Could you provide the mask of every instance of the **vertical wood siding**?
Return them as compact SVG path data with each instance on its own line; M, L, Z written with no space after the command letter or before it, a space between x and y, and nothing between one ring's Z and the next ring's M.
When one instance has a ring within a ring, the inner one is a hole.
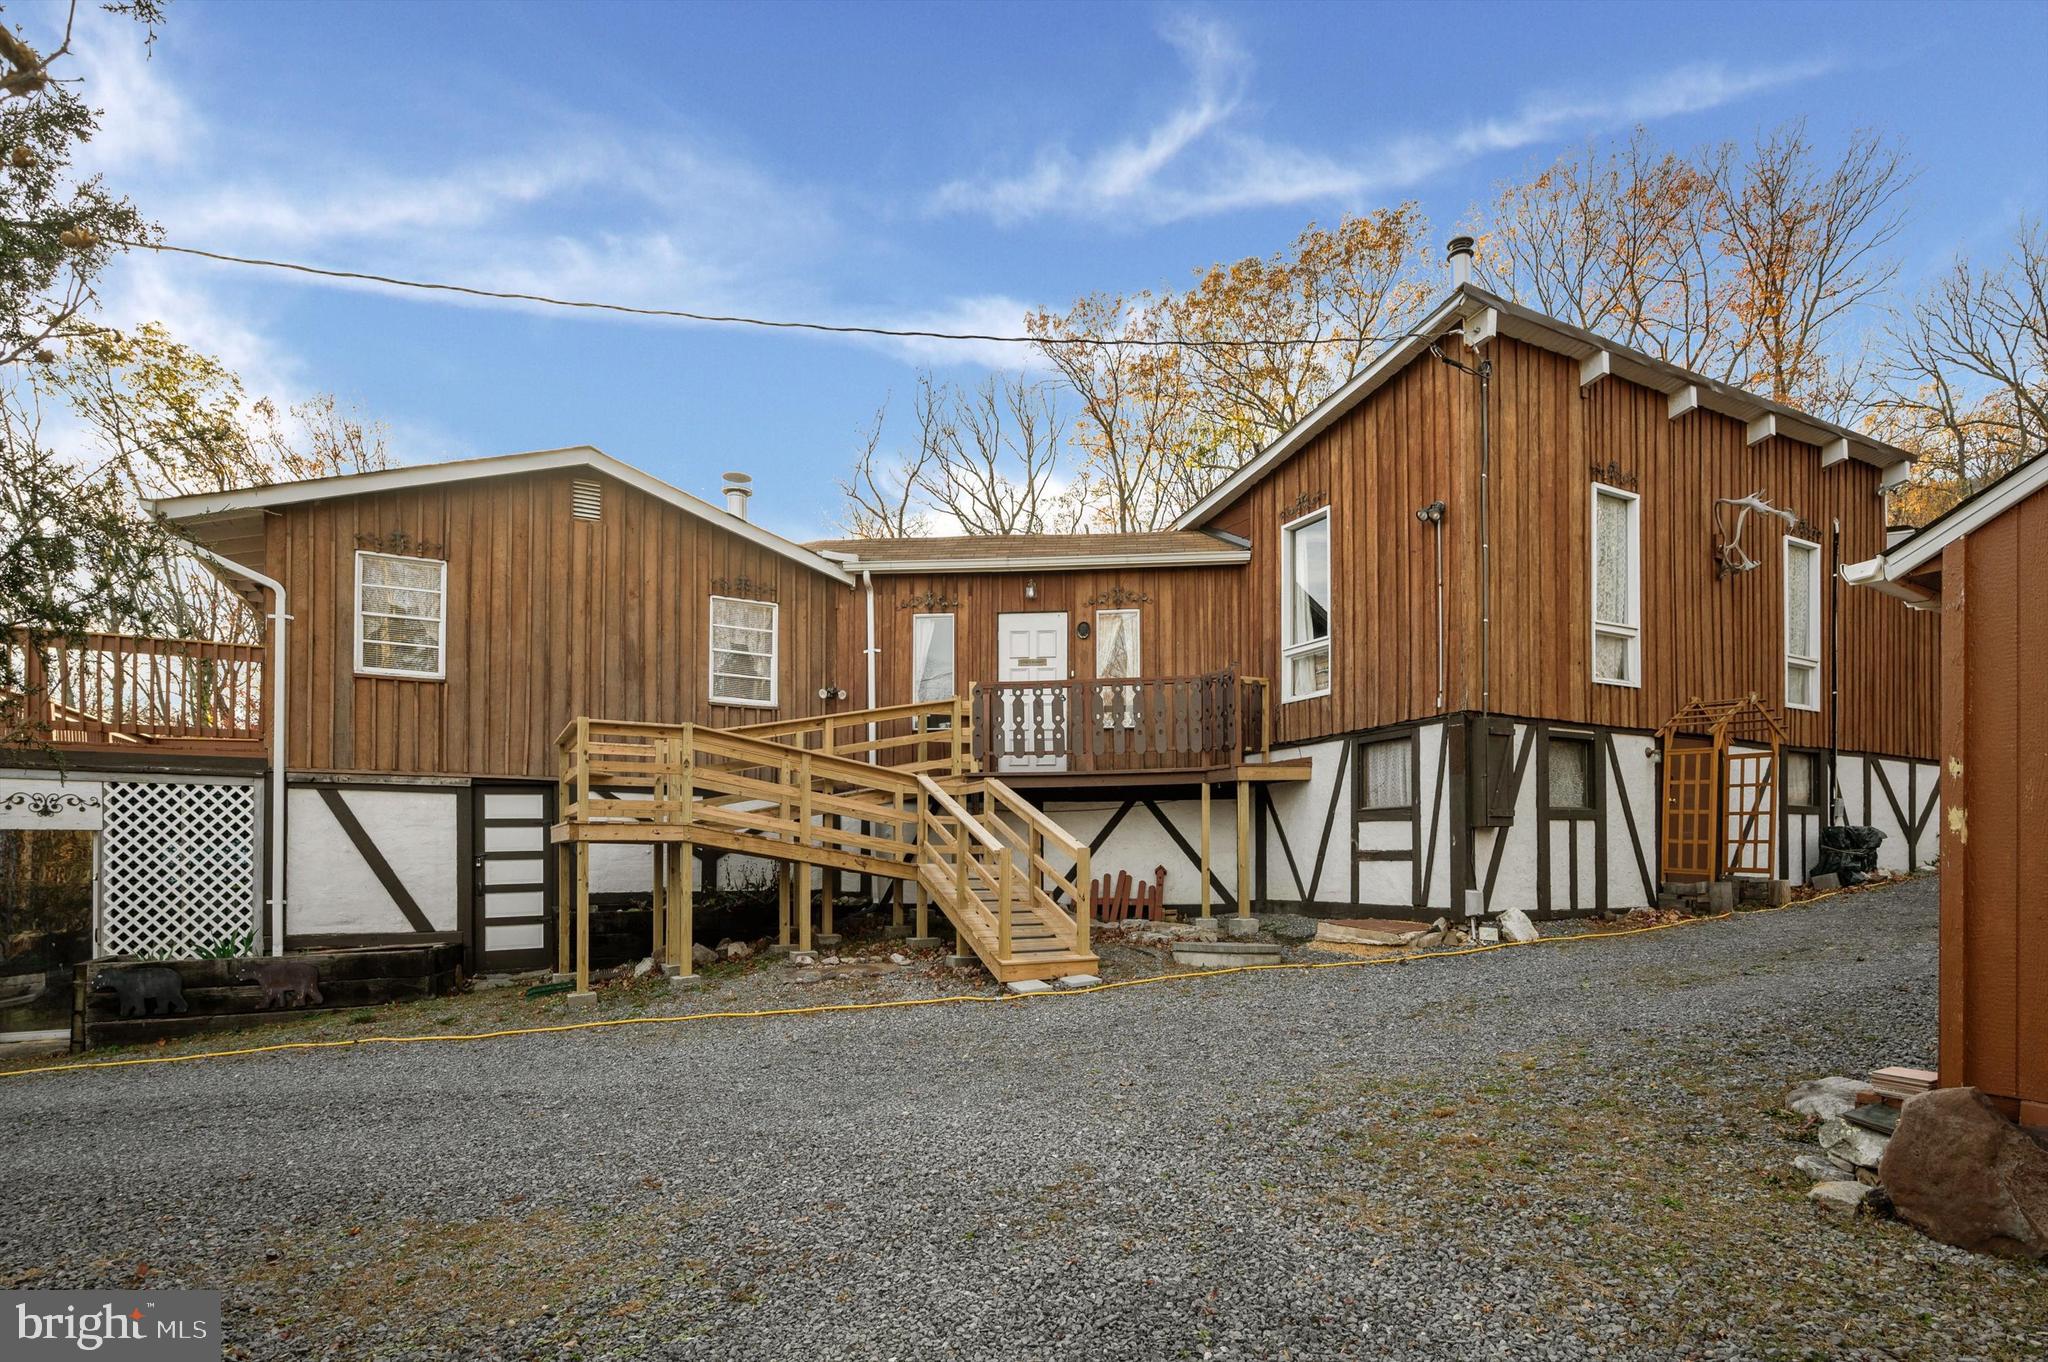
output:
M1998 1098L2022 1104L2021 1119L2048 1125L2048 901L2041 892L2048 870L2048 687L2048 611L2027 594L2048 579L2048 493L2037 493L1943 552L1944 639L1940 1048L1943 1085L1971 1084Z
M1504 337L1485 347L1493 363L1491 498L1492 608L1489 708L1527 718L1651 730L1691 698L1731 698L1752 692L1786 715L1791 745L1827 746L1832 689L1839 679L1841 748L1931 758L1935 752L1938 620L1890 598L1832 581L1827 530L1841 520L1840 562L1862 561L1884 547L1879 469L1853 460L1823 470L1817 449L1780 437L1749 447L1743 422L1702 410L1669 420L1665 394L1610 377L1581 390L1576 361ZM1480 708L1476 380L1424 355L1239 497L1209 523L1254 542L1244 593L1247 669L1279 676L1279 529L1304 493L1332 504L1333 694L1278 707L1277 737L1303 742L1436 713L1432 538L1413 512L1439 496L1447 502L1448 711ZM1612 463L1634 479L1642 516L1641 688L1600 685L1591 680L1591 467ZM1821 711L1784 710L1783 521L1751 514L1741 540L1760 567L1716 580L1713 563L1713 500L1757 492L1822 530ZM1839 678L1827 642L1837 608L1841 613Z
M832 649L837 619L850 594L844 585L647 495L605 478L600 521L574 519L570 506L570 471L472 481L290 507L267 522L266 560L286 584L297 618L290 633L290 764L298 770L551 777L555 773L554 736L577 714L625 720L734 724L810 715L827 707L815 693L830 680L851 690L858 684L859 657L841 658ZM445 681L359 676L354 673L354 553L396 535L441 547L448 564ZM742 577L769 585L779 605L779 706L773 710L708 703L708 601L714 579Z

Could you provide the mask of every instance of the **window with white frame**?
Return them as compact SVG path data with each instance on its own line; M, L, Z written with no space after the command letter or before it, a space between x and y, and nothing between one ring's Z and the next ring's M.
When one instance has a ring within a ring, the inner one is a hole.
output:
M955 618L952 613L920 613L913 617L912 642L912 702L951 700L958 692L956 677ZM936 729L950 726L950 716L932 716L926 722L925 727Z
M1593 677L1598 683L1641 686L1639 501L1634 494L1595 484L1592 494L1592 609Z
M1818 544L1788 536L1784 542L1784 642L1786 661L1785 700L1787 707L1811 711L1820 709L1819 639L1821 610L1820 551Z
M778 605L769 602L714 596L710 598L710 696L713 702L771 708L777 703Z
M1095 669L1098 678L1137 678L1140 674L1141 627L1139 611L1134 609L1097 610L1095 617ZM1137 688L1133 686L1098 687L1097 703L1103 727L1111 727L1120 722L1126 728L1135 726L1137 718Z
M1282 662L1285 700L1293 701L1327 694L1331 688L1331 597L1329 512L1326 508L1282 528Z
M445 677L446 591L446 563L440 560L360 551L356 555L356 618L355 669L363 674L436 679Z

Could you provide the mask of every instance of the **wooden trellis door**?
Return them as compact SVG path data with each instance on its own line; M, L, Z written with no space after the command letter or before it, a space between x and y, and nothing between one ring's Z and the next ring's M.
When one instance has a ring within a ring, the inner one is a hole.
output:
M1716 832L1718 826L1719 752L1714 746L1669 747L1664 758L1665 793L1662 844L1662 878L1667 881L1707 881L1716 877Z

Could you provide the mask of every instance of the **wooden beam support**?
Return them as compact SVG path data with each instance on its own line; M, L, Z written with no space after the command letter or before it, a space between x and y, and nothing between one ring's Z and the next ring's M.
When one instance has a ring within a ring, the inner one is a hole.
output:
M779 861L776 866L778 901L778 945L787 948L791 943L792 921L791 864L786 861Z
M1884 467L1880 480L1880 491L1888 491L1910 480L1912 464L1910 460L1902 460Z
M579 841L575 846L575 888L576 910L574 959L576 980L575 995L584 998L591 998L589 945L590 939L590 899L589 876L590 846Z
M1579 382L1582 389L1598 381L1611 375L1612 356L1610 352L1601 350L1583 360L1580 365Z
M1749 422L1746 433L1746 443L1750 446L1754 446L1774 437L1778 432L1778 417L1772 413L1767 413Z
M1236 818L1236 879L1237 915L1242 918L1251 917L1251 782L1240 780L1236 786L1235 814Z
M670 944L677 975L685 977L695 975L694 940L694 856L691 843L680 843L675 846L674 862L675 874L673 897L676 901L675 921Z
M1699 389L1696 385L1687 385L1669 395L1667 406L1668 419L1675 420L1686 414L1701 409Z
M1825 468L1845 462L1850 457L1847 437L1839 437L1828 442L1822 449L1821 465Z

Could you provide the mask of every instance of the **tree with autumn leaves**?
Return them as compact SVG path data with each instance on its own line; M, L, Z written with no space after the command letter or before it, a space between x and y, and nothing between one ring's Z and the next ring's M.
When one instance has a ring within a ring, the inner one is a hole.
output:
M1981 267L1964 260L1916 300L1892 301L1900 266L1891 251L1906 221L1915 174L1900 149L1872 132L1854 133L1837 152L1823 153L1798 121L1752 139L1681 152L1658 146L1646 132L1572 151L1527 178L1503 183L1469 226L1480 239L1480 283L1513 299L1683 367L1866 430L1917 455L1915 481L1896 495L1894 515L1922 521L2043 447L2045 238L2038 224L2021 224L2004 259ZM1092 528L1160 529L1407 332L1446 285L1428 221L1414 203L1305 228L1287 250L1200 269L1187 289L1089 294L1063 309L1037 309L1025 323L1055 381L1043 396L1066 414L1066 459L978 465L979 483L1008 479L1012 501L1056 503ZM848 514L850 533L917 534L952 495L945 468L912 452L889 461L870 437L862 464L868 490L890 489L899 515ZM1014 485L1043 483L1039 496Z

